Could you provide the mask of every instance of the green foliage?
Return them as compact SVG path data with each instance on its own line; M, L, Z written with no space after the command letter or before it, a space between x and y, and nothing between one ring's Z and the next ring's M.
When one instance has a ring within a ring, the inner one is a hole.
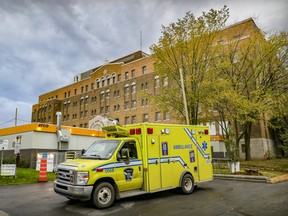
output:
M22 168L28 168L30 167L30 163L26 158L22 157L20 159L19 167ZM9 156L11 157L4 157L3 160L3 164L16 164L16 157Z
M155 59L155 71L161 80L167 77L169 81L169 89L167 86L158 89L156 94L149 95L155 105L165 112L172 111L183 120L185 115L184 110L184 106L182 96L182 92L179 69L183 69L184 84L185 88L184 90L187 100L190 124L199 124L198 119L200 116L200 109L201 101L209 91L205 80L209 74L207 73L210 59L213 59L216 54L212 46L217 31L223 27L229 16L229 10L225 5L222 9L218 10L211 9L210 11L204 13L196 19L191 12L186 13L185 17L170 25L162 28L162 34L158 43L151 46L151 52Z
M16 177L12 176L0 176L0 186L7 185L25 184L29 184L38 183L39 175L39 171L33 169L21 168L17 168L16 171ZM56 178L55 173L47 173L47 180L50 181L54 181Z
M229 16L229 9L225 6L219 10L210 9L197 18L190 12L186 13L185 17L167 26L162 28L162 35L157 43L151 46L151 51L155 61L155 71L161 81L168 78L169 85L159 87L149 96L156 107L165 112L170 112L184 122L185 116L182 92L186 94L189 119L190 124L206 123L208 121L216 121L219 126L221 122L229 122L229 128L222 128L226 133L226 143L231 152L236 151L240 138L245 138L246 159L250 160L250 142L252 125L262 119L266 122L267 116L272 117L287 113L288 59L287 49L288 43L288 32L283 32L272 34L268 38L260 31L252 20L242 24L227 31L223 29ZM179 71L181 67L183 73L185 89L182 89ZM233 134L233 138L229 137L229 133Z

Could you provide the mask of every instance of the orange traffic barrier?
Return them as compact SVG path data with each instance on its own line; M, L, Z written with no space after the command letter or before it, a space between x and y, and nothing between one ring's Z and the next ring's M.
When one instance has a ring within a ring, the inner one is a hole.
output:
M38 182L47 182L47 157L44 156L44 155L43 153L43 158L40 161L40 166L39 177Z

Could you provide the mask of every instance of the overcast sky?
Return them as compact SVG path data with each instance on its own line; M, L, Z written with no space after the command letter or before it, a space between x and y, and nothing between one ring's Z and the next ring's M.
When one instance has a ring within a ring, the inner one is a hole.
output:
M230 18L227 24L232 24L250 17L254 18L258 27L267 32L274 31L288 31L288 0L173 0L0 0L0 116L0 127L14 126L15 111L18 107L18 124L25 124L31 121L32 105L37 103L39 95L43 94L72 83L75 75L103 64L106 59L111 61L136 51L140 49L140 31L142 31L142 48L144 52L150 53L149 47L158 41L161 34L161 25L166 26L170 23L184 17L186 12L191 11L196 16L200 16L202 11L207 11L212 8L219 9L226 5L230 8Z

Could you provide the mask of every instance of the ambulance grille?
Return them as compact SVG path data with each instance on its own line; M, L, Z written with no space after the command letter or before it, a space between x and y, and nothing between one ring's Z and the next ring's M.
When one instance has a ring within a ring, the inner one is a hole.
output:
M77 168L73 167L65 166L60 166L59 164L58 168L57 177L58 182L60 182L68 184L74 184L75 176Z

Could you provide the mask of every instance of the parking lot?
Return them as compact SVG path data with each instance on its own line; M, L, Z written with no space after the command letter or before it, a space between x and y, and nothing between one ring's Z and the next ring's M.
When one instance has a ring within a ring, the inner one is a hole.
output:
M189 215L231 215L235 216L241 215L246 216L253 215L271 215L275 216L286 215L288 211L288 182L273 184L223 180L215 180L208 182L199 185L197 190L192 195L182 195L175 191L168 191L152 194L124 199L117 201L110 209L99 210L92 207L89 202L81 202L71 201L54 193L52 182L43 183L32 185L0 186L0 216L35 215L87 216L108 215L127 216L136 215L140 216L161 215L182 215L180 216Z

